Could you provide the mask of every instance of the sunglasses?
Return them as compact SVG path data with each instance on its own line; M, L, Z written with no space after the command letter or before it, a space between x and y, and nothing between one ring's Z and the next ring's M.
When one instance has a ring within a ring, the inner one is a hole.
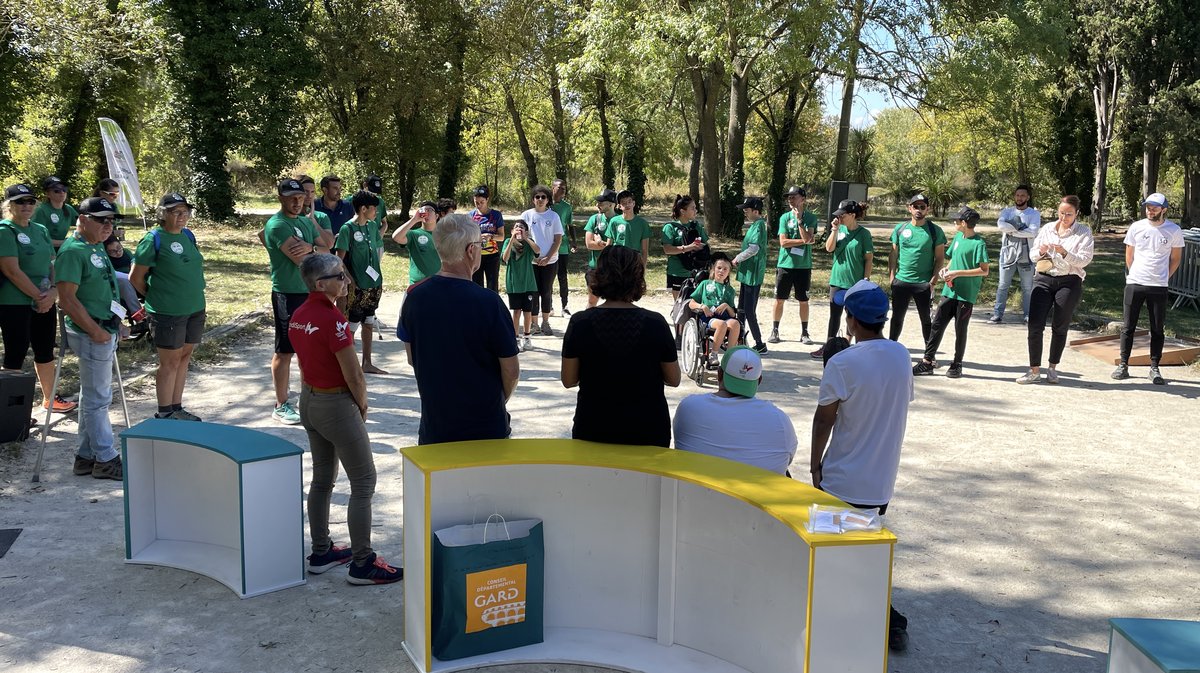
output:
M916 210L923 210L928 209L928 205L926 204L911 204L911 207Z
M109 191L101 192L104 194L111 197L115 197L119 196L120 192L119 190L115 190L113 191Z
M532 199L536 201L539 200L545 200L548 198L544 195L538 194L540 195L535 195Z
M342 281L346 280L346 276L344 271L334 274L318 277L318 281L322 280L335 279Z
M37 201L34 199L19 199L14 201L15 205L28 206L32 206L37 204Z
M97 217L90 215L83 215L93 221L98 223L102 225L112 225L114 221L114 217L110 216L106 217Z
M59 193L63 194L67 193L67 190L62 188L53 188L48 190L49 193Z

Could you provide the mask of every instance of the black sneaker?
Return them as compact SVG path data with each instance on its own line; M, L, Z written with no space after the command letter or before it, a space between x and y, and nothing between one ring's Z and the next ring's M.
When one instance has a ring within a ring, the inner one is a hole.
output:
M892 626L889 630L888 646L891 651L899 653L905 652L908 647L908 635L906 629L896 626Z
M383 558L373 553L366 563L362 565L351 563L347 575L347 580L350 584L359 585L369 585L394 583L403 579L403 568L395 568L387 564Z
M92 474L95 462L94 459L84 458L76 455L74 461L73 470L73 474L79 476L84 476Z
M353 553L349 548L336 545L331 545L330 549L321 555L311 554L307 557L308 569L308 573L313 574L321 574L336 567L343 565L352 561Z
M1129 378L1128 367L1126 363L1119 363L1114 371L1110 375L1113 380L1124 380Z
M930 375L934 372L935 366L931 363L924 360L913 366L912 372L914 376Z
M765 354L769 351L766 343L761 343L761 342L752 348L758 353L761 354Z
M1148 377L1154 385L1165 385L1166 383L1159 370L1158 366L1152 365L1150 368Z
M962 367L961 363L952 363L945 374L947 378L955 378L953 379L961 378L962 374Z
M562 313L563 317L570 317L572 314L568 307L564 305L562 308Z
M94 478L101 479L123 480L123 467L120 456L118 456L106 462L94 462L91 473Z

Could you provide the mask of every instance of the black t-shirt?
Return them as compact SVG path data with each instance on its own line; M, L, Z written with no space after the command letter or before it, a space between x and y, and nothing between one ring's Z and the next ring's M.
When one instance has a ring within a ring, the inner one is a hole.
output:
M516 356L518 352L511 317L497 294L478 286L472 281L434 275L410 287L402 308L396 336L410 345L422 408L418 444L506 438L509 430L499 359Z
M113 257L110 255L109 257L114 269L119 272L130 273L133 260L128 250L123 249L121 257Z
M599 442L670 447L670 414L664 392L661 363L677 361L673 335L666 321L660 314L640 308L606 308L600 307L573 314L564 337L562 352L563 358L579 358L579 390L572 434L573 438Z

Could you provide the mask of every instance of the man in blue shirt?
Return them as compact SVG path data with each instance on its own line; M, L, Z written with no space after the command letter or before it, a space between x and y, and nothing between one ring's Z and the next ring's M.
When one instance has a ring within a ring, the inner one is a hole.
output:
M335 237L343 224L355 217L353 206L347 201L342 199L342 179L335 175L326 175L319 181L322 197L315 201L314 208L328 216L331 224L331 231Z

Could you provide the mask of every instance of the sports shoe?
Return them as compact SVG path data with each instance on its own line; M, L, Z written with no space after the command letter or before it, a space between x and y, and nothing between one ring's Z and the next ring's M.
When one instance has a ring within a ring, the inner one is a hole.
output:
M715 368L719 366L719 357L715 351L709 354L707 360L708 367Z
M73 474L79 476L85 476L92 473L95 462L93 459L83 457L76 455L74 461L73 470Z
M816 350L810 353L810 357L813 359L820 360L824 358L824 345Z
M1123 362L1118 364L1114 371L1111 373L1110 377L1115 380L1124 380L1129 378L1128 367L1126 363Z
M923 360L912 367L912 372L914 376L931 375L934 371L934 367L932 363Z
M808 333L803 333L800 338L800 343L803 345L812 345L813 341Z
M774 344L777 343L781 343L781 341L778 330L772 330L767 341Z
M1037 384L1040 380L1040 374L1036 373L1032 370L1029 370L1022 376L1015 379L1016 383L1024 385L1029 384Z
M1057 385L1059 382L1059 378L1057 370L1053 368L1048 368L1046 372L1046 384L1053 384Z
M899 653L905 652L908 648L908 635L906 629L896 626L892 626L889 630L888 646L891 651Z
M569 317L573 314L572 313L565 305L562 308L562 313L563 317Z
M765 354L769 351L766 343L759 342L755 347L754 345L753 350L760 354Z
M347 547L340 546L333 544L329 550L322 554L310 554L307 558L307 571L311 574L321 574L331 569L351 562L353 558L353 552Z
M54 413L65 414L75 410L78 406L78 403L69 401L59 395L55 395L52 404L49 400L43 401L43 409L49 409Z
M534 321L531 326L530 333L532 335L541 335L541 328L538 323Z
M172 412L170 417L175 420L196 421L202 421L199 417L184 409L180 409Z
M123 480L123 467L120 456L118 456L106 462L95 461L91 473L94 478L103 479Z
M988 318L986 322L989 324L1000 324L1003 322L1002 317L994 314Z
M521 351L529 351L532 347L532 342L529 334L527 334L522 337L521 342Z
M946 378L955 378L953 379L961 378L962 374L962 367L961 363L951 363L946 373Z
M301 420L300 414L291 403L288 401L274 407L273 418L279 422L289 425L299 424Z
M519 353L525 351L525 346L522 338L518 336L516 340L518 351Z
M387 564L383 558L373 553L366 564L351 563L347 576L347 581L354 585L366 585L385 584L397 582L403 578L403 568L395 568Z
M543 319L540 329L542 336L554 336L554 333L549 323L548 319Z
M1165 385L1166 381L1161 374L1158 366L1152 365L1149 370L1149 378L1154 385Z

